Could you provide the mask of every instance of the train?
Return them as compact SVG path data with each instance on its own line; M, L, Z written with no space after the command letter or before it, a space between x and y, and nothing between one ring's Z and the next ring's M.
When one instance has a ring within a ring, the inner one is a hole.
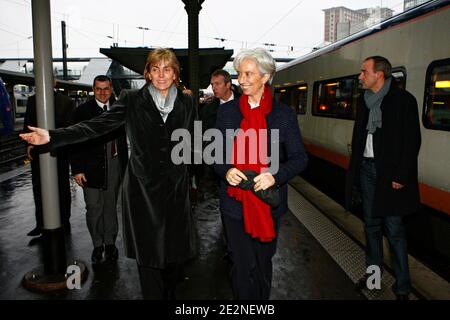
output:
M4 70L0 70L0 165L22 161L26 156L26 150L25 145L18 135L23 129L28 99L31 95L35 94L34 89L34 76L22 73ZM56 80L56 89L63 91L73 100L76 106L84 102L88 97L88 93L91 89L90 85L81 84L67 81Z
M0 133L0 137L15 135L23 129L23 121L26 113L26 109L28 98L35 94L34 79L33 75L5 70L0 70L0 118L1 122ZM72 99L77 106L83 103L89 98L89 94L92 90L91 85L56 79L56 89L61 91Z
M393 75L398 84L413 94L417 100L421 124L422 143L419 156L419 175L422 210L405 220L410 252L414 251L439 268L446 269L447 280L450 273L450 90L450 0L435 0L406 11L369 28L298 58L278 67L273 79L274 98L285 103L296 111L305 146L310 157L310 164L305 175L339 202L343 202L345 175L351 153L351 140L358 98L362 91L358 78L362 61L369 56L380 55L389 59L393 67Z
M33 87L29 87L24 85L18 85L14 86L14 100L13 98L14 103L15 117L18 118L22 118L25 116L27 103L29 96L33 95L34 94Z

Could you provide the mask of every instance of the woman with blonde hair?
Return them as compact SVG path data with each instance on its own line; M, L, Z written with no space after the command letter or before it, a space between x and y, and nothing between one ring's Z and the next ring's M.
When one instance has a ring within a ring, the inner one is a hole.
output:
M193 124L196 117L196 105L191 96L185 94L178 88L180 71L180 65L172 50L159 48L150 52L144 70L146 84L139 90L123 90L119 99L110 110L93 119L65 128L49 131L38 128L29 128L33 132L20 135L25 140L34 145L49 143L50 149L95 138L124 125L130 145L130 157L123 181L123 229L126 255L137 260L143 297L147 299L174 299L175 287L184 262L194 256L194 244L195 234L189 197L189 177L186 163L174 164L171 160L171 152L176 143L170 140L172 132L177 129L193 130Z
M272 258L275 253L281 216L287 212L287 181L301 172L306 166L307 156L303 146L296 114L287 106L273 100L269 83L275 71L275 61L266 50L259 48L241 51L234 59L234 67L238 73L238 80L243 93L240 98L221 105L218 110L216 125L224 137L223 145L232 145L231 159L226 159L222 164L216 163L213 168L221 178L220 194L220 209L223 216L224 228L227 234L228 246L233 264L231 274L234 299L266 300L270 298L272 275ZM233 142L227 141L230 137L226 132L240 130ZM253 143L247 142L246 135L255 139Z

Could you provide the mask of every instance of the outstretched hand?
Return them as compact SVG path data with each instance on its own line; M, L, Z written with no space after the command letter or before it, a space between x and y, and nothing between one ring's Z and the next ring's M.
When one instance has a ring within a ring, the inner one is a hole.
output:
M28 128L33 132L19 134L19 136L30 144L35 145L42 145L48 143L50 140L49 131L47 130L35 127L28 126Z

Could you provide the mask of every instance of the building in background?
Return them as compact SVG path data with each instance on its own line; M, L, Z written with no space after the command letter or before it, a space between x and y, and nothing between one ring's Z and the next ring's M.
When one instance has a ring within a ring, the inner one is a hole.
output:
M367 18L364 22L364 28L369 27L378 23L384 20L393 16L393 10L389 8L385 7L377 7L373 8L368 8L357 10L357 12L361 13L367 16Z
M366 8L364 9L354 10L341 6L325 9L323 10L325 14L324 37L324 41L331 43L337 41L357 32L377 23L393 15L393 10L385 7Z
M366 15L350 9L341 6L339 7L335 7L323 10L325 14L325 26L324 41L329 42L334 42L344 37L342 35L350 32L350 24L358 24L363 22L367 19Z
M429 1L430 0L404 0L404 11L412 8L419 5Z

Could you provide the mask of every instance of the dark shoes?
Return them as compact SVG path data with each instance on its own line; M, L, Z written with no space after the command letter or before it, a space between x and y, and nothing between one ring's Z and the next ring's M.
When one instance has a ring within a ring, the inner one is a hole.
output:
M366 289L370 290L367 287L367 281L368 277L369 276L365 275L363 277L356 282L355 286L359 291ZM409 294L396 294L396 300L402 301L409 300ZM375 291L379 291L382 289L371 289Z
M105 260L108 262L112 262L117 261L118 257L118 250L114 244L110 245L105 245Z
M35 228L29 232L28 231L27 236L31 236L33 237L41 235L42 231L42 229L38 227Z
M33 236L31 237L40 236L42 233L42 228L40 227L35 227L34 229L27 233L27 236ZM66 234L70 234L71 230L71 226L69 222L64 225L63 224L63 229Z
M44 239L44 235L42 234L37 237L34 237L29 241L28 246L33 246L37 244L42 244Z
M396 300L400 301L404 301L409 300L409 295L407 294L396 294Z
M98 246L100 247L95 247L93 251L91 256L91 260L93 264L97 264L101 262L103 258L103 254L104 248L103 246Z
M92 253L91 260L93 264L97 264L103 261L103 254L104 252L104 257L106 262L112 262L117 261L118 257L118 250L114 244L110 245L107 245L103 246L95 247Z

